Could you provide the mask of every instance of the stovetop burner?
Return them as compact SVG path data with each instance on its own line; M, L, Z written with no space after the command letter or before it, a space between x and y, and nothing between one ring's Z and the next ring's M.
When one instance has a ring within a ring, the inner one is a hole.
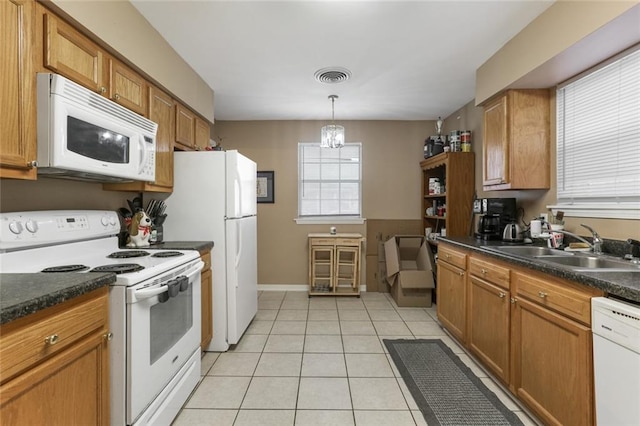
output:
M119 274L134 272L144 269L144 267L138 264L128 263L130 264L114 264L99 266L93 269L89 272L111 272Z
M185 254L177 251L161 251L152 255L151 257L165 258L170 257L175 257L184 255Z
M52 273L73 272L84 271L88 269L89 269L89 267L84 265L80 265L79 264L75 265L66 265L46 268L41 271L41 272L46 273Z
M149 256L150 253L146 251L140 250L130 250L126 251L123 251L113 252L106 257L111 258L129 258L140 257Z

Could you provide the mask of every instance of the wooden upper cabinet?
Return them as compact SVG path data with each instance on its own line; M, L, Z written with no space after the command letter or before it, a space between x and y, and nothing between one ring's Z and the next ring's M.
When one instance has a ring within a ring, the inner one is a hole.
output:
M194 113L180 103L176 103L176 129L175 142L185 148L189 150L195 149L195 123L196 117Z
M483 124L483 180L484 190L543 189L548 189L550 185L550 102L549 91L545 89L533 90L510 90L484 105Z
M146 80L140 75L119 61L113 58L109 58L109 98L123 106L143 116L147 116L147 100L148 86Z
M0 66L0 177L27 179L36 179L35 163L36 157L36 114L35 77L33 69L32 50L34 11L34 3L29 0L0 1L1 21L0 37L3 55Z
M107 83L104 70L104 52L100 47L74 28L59 18L45 10L43 17L43 25L44 29L43 38L44 67L96 92L107 95Z
M156 161L155 180L153 183L140 181L114 184L103 184L103 189L107 190L149 192L171 192L173 185L173 153L175 133L175 102L170 96L161 90L154 86L150 86L148 100L148 116L150 120L158 124L156 139Z
M210 129L209 124L205 121L196 116L195 123L195 144L196 150L204 150L209 145L210 137Z

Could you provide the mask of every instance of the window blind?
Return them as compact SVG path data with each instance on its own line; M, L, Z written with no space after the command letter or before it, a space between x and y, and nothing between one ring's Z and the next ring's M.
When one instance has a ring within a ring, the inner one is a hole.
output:
M557 90L557 161L558 205L580 204L613 210L618 209L638 208L640 204L640 49L635 51L587 75L569 83Z
M361 152L362 148L360 143L347 143L340 149L320 148L319 144L302 143L298 145L298 213L299 217L328 216L354 216L359 217L361 213Z

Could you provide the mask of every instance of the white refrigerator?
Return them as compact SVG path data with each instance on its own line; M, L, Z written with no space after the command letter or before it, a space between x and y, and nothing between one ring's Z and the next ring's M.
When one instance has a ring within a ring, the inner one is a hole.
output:
M166 201L167 218L164 224L164 240L179 241L213 241L212 258L213 288L213 337L207 351L225 352L231 345L237 343L257 312L257 274L256 163L236 151L226 151L174 152L174 180L173 191Z

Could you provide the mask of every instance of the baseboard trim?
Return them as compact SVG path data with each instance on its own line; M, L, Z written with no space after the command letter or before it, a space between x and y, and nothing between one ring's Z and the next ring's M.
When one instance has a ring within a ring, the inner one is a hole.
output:
M257 287L258 291L302 291L306 292L309 288L309 286L305 284L258 284ZM360 285L360 292L366 292L366 285Z

